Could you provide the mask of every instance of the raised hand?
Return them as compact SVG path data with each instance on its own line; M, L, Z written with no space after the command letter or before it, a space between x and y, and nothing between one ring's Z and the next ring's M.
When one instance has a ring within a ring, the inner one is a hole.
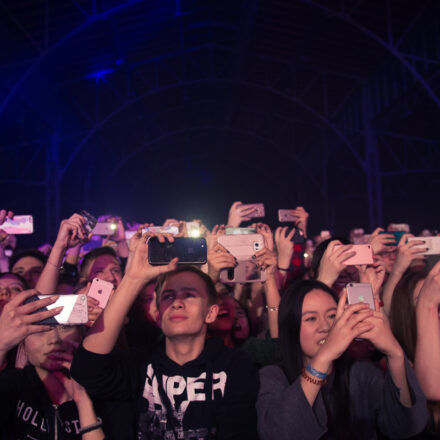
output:
M225 235L225 230L226 226L222 224L223 225L215 225L211 232L206 236L206 237L208 252L217 245L218 241L218 236L223 235Z
M257 223L256 226L256 232L262 235L263 235L265 247L271 250L275 249L274 248L274 240L272 232L269 226L263 223Z
M288 227L278 227L275 232L275 242L278 254L278 266L282 268L288 269L290 266L294 251L294 244L292 240L295 233L294 227L288 234Z
M241 201L235 201L232 205L229 211L228 222L226 223L232 227L239 227L242 222L251 220L250 216L255 210L252 206L244 207Z
M374 262L372 265L368 265L356 266L359 272L360 282L363 283L368 283L372 285L373 293L375 298L379 300L380 296L380 289L384 282L386 272L384 262L381 256L374 256Z
M377 255L388 250L389 250L389 245L395 244L395 238L393 234L380 234L385 230L382 228L376 228L371 235L368 241L372 248L374 255Z
M38 293L34 289L21 292L5 305L0 316L0 357L16 346L28 335L50 330L51 326L47 325L35 324L35 323L57 315L62 311L63 307L58 307L47 311L37 312L38 310L56 302L59 296L55 296L38 300L23 305L23 301Z
M65 250L73 247L79 244L88 240L87 232L84 225L86 221L81 215L77 214L73 214L69 219L62 220L54 246L54 248L59 248Z
M236 258L230 253L222 246L218 242L208 250L207 258L208 264L208 274L215 283L219 280L221 270L228 269L236 267L238 263Z
M255 253L255 259L258 265L258 268L266 272L267 277L274 276L277 268L277 254L272 250L267 247Z
M343 262L355 255L355 251L351 251L353 245L341 245L341 242L337 240L332 240L329 244L323 255L319 266L317 279L325 283L330 287L334 284L340 273L347 267ZM339 244L340 246L336 248Z
M421 254L427 250L423 246L425 243L423 239L407 242L406 242L409 237L413 237L413 234L404 234L401 238L397 247L397 253L396 260L393 267L392 271L399 274L403 274L408 268L414 260L419 259L425 260L426 256Z
M307 238L307 225L309 214L302 206L297 206L292 212L293 215L297 217L296 226L301 229L303 230L305 238L306 236Z
M139 279L146 283L154 279L162 273L174 270L177 266L178 259L174 258L168 265L156 266L151 265L148 261L148 240L153 237L157 237L160 242L164 244L167 239L170 243L174 243L174 237L169 234L159 234L147 233L142 236L142 239L138 242L126 271L126 275L130 278Z
M2 225L8 218L11 219L13 218L14 214L12 211L6 211L5 209L1 209L3 210L0 210L0 225Z
M338 303L335 320L326 338L325 342L314 357L319 360L315 363L314 361L312 365L319 369L316 365L323 365L325 369L320 371L327 371L328 367L345 352L352 341L361 335L373 329L374 324L366 320L374 314L367 304L360 303L352 305L346 305L347 293L344 288Z
M391 330L388 319L380 308L378 298L375 298L375 310L370 317L366 318L364 322L371 324L371 329L359 335L364 339L369 340L377 349L387 356L392 356L403 355L403 350L394 336Z

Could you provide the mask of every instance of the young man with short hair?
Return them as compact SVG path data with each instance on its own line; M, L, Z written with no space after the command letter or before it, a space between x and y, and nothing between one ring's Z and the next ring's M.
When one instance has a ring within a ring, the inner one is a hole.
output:
M252 439L256 438L256 420L255 403L258 390L258 374L246 354L227 349L219 339L206 340L207 325L215 320L218 312L215 287L209 277L197 269L188 266L177 268L177 260L173 260L168 266L151 266L148 262L148 237L144 236L137 246L126 273L113 297L77 352L71 370L72 376L97 398L112 400L137 400L137 425L135 429L138 439ZM157 294L160 324L165 336L165 344L150 353L132 351L119 354L111 353L126 316L142 287L149 281L159 276ZM165 237L159 235L159 240L164 242Z

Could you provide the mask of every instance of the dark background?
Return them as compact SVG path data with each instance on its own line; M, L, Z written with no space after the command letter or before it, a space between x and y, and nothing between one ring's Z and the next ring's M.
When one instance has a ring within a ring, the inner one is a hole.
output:
M199 217L209 226L226 221L229 205L235 200L266 203L267 222L275 227L277 209L302 205L309 211L312 234L328 228L345 235L352 226L369 229L392 222L408 222L416 234L423 228L439 229L440 137L440 14L438 1L388 0L235 0L231 1L183 0L132 1L112 0L0 0L0 124L1 206L21 214L33 214L36 232L32 237L20 237L19 246L36 245L54 238L59 221L84 208L97 215L113 213L129 221L152 221L160 224L167 216L188 220Z

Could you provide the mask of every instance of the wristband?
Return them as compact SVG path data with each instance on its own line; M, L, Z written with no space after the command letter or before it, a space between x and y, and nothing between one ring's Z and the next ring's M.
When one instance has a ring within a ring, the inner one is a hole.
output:
M326 379L327 375L327 373L321 372L313 368L309 362L306 367L305 369L312 375L322 380Z
M279 311L279 306L270 306L266 305L265 307L269 312L274 311Z
M277 265L278 270L282 271L286 271L286 272L290 271L290 268L282 268L278 266Z
M93 431L102 427L102 419L99 417L97 417L97 422L94 424L81 428L80 427L79 433L80 435Z

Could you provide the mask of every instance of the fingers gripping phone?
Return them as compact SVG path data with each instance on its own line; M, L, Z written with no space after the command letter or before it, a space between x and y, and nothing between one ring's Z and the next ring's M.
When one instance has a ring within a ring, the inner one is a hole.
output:
M254 209L252 213L247 215L247 217L252 218L258 218L265 217L265 208L263 203L257 203L253 204L249 204L241 205L240 207L241 209L246 208L250 208L250 207L254 208Z
M96 277L93 281L87 294L87 296L94 298L99 302L98 306L104 309L108 302L112 293L114 286L112 283L102 280Z
M56 325L78 325L88 323L88 311L87 296L84 294L70 294L68 295L60 295L56 302L38 310L34 313L50 310L63 305L63 309L59 314L35 323L33 324ZM24 304L53 296L56 295L34 295L23 302Z
M353 305L351 304L365 303L369 305L370 309L375 310L374 296L371 284L367 283L350 283L346 285L347 293L347 300L348 304Z
M87 234L90 234L95 227L97 223L97 219L93 215L88 212L84 210L83 209L80 213L80 214L85 220L85 224L84 226L87 232Z
M440 237L438 236L433 236L431 237L412 237L408 238L408 242L417 241L424 241L424 244L416 247L413 248L416 249L425 250L419 255L439 255L440 253Z
M243 235L222 235L218 237L218 242L238 259L238 265L234 268L220 271L220 281L226 283L237 283L258 282L265 281L266 277L266 273L258 268L256 262L252 258L253 255L264 248L264 237L260 234L247 234Z
M148 262L152 265L167 265L172 259L177 257L179 259L178 264L205 264L207 261L207 247L206 240L203 238L179 237L174 239L174 242L170 242L166 240L162 243L155 237L151 237L148 242Z
M293 209L279 209L278 212L278 218L279 222L292 222L296 223L298 220L298 216L293 215Z
M393 243L386 243L387 246L397 246L400 241L401 237L407 232L403 231L382 231L378 233L380 234L384 234L393 235L395 239L395 242Z

